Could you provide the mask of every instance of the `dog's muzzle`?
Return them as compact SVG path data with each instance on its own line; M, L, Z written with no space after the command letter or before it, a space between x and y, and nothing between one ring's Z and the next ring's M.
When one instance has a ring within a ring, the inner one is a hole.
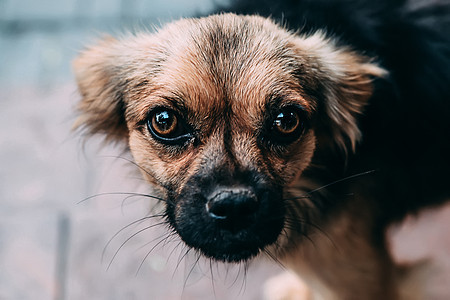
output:
M260 176L245 176L245 179L237 180L236 179L214 182L215 176L193 178L179 194L167 206L169 220L173 228L177 231L184 242L188 245L199 250L206 256L220 260L229 262L246 260L256 255L263 249L276 241L284 225L284 206L281 189L276 187L261 179Z

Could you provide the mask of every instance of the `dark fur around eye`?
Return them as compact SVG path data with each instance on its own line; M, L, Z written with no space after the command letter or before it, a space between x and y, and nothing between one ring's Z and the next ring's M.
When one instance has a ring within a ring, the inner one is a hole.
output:
M181 116L171 109L160 107L152 110L149 114L146 121L148 129L152 137L159 142L164 144L173 145L183 145L189 140L193 137L192 131L187 125Z

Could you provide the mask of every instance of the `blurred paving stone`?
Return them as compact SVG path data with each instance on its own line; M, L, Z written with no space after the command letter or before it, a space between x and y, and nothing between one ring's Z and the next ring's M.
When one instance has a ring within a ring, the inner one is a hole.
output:
M158 0L149 1L141 0L136 0L131 2L135 5L133 5L133 10L135 15L141 17L145 17L150 16L158 21L165 20L171 20L179 18L182 16L190 16L202 13L205 14L210 11L214 8L214 1L197 0L193 0L189 1L189 5L186 5L186 0L172 0L174 1ZM221 1L215 1L218 3Z
M2 18L6 20L17 20L22 21L35 20L64 19L71 18L75 9L77 0L65 0L61 1L55 0L41 0L37 1L33 0L8 0L3 5L3 9Z
M76 54L83 49L86 42L90 40L95 40L100 34L93 31L89 32L73 30L67 30L62 34L53 32L49 33L38 31L33 31L26 34L12 35L0 35L0 61L2 65L0 69L0 86L9 85L14 85L17 89L20 85L47 86L66 83L72 79L71 63Z
M0 176L0 197L3 209L8 208L15 211L45 207L65 208L78 197L77 193L84 193L84 171L76 159L81 152L79 140L70 137L70 130L73 117L71 110L74 87L65 85L50 92L28 87L20 89L0 90L1 108L0 113L0 157L1 161Z
M76 5L75 16L83 18L119 18L121 15L121 11L123 0L78 0Z
M56 214L49 211L41 210L40 211L28 212L10 215L0 212L0 299L5 300L13 300L22 299L26 300L39 299L53 299L55 287L54 275L55 269L55 260L57 248L56 242L57 230L57 221Z

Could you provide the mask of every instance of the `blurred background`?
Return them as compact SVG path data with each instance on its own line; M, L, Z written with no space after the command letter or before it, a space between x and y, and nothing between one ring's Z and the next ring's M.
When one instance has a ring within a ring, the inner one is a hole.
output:
M130 197L125 193L145 191L145 185L121 148L103 147L94 139L84 143L81 138L70 130L75 117L73 109L78 99L70 62L81 49L106 33L116 35L162 24L180 17L208 13L219 0L0 0L0 300L131 299L261 299L262 285L267 278L280 272L281 268L273 262L256 261L246 266L230 266L213 263L187 251L176 237L171 236L159 220L132 223L149 215L150 201L139 197ZM420 224L413 218L393 229L393 249L397 259L402 262L416 261L433 256L439 268L427 275L430 280L429 289L434 291L437 299L448 299L450 276L450 237L448 233L450 212L450 207L435 212L427 212Z

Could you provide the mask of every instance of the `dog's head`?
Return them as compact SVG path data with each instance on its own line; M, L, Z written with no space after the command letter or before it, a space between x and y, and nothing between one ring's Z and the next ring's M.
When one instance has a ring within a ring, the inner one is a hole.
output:
M120 40L110 38L87 50L76 60L74 66L82 98L79 107L81 115L76 126L85 126L90 133L103 133L107 139L127 143L144 176L167 201L167 216L171 225L188 245L200 250L207 256L226 261L238 261L250 258L277 240L286 223L287 206L285 202L288 187L295 183L310 163L316 147L353 148L360 135L356 120L371 93L370 77L383 75L383 70L348 49L339 48L320 31L308 36L299 36L288 32L271 21L260 17L225 14L199 19L185 19L170 24L156 33L138 35Z

